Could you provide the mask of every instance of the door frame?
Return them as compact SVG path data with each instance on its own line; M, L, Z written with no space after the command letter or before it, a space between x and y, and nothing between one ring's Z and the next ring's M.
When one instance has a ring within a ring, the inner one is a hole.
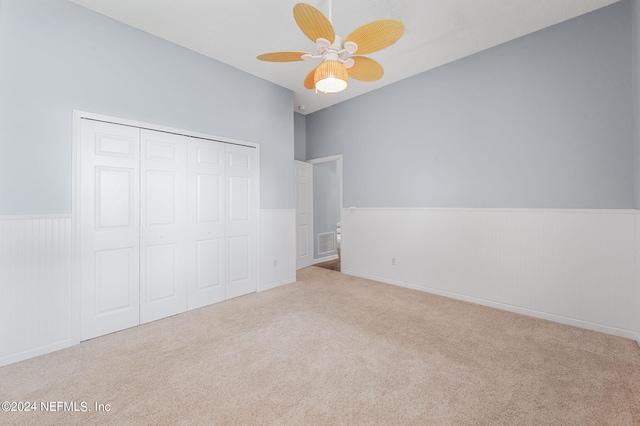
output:
M81 340L81 278L80 274L81 230L80 194L81 194L80 168L81 123L81 119L87 119L106 122L114 124L175 134L183 136L255 148L257 157L260 158L260 144L231 138L197 132L150 123L99 114L78 110L73 110L72 151L72 192L71 196L72 206L72 265L72 341L78 344ZM259 291L260 283L258 267L260 226L259 222L260 200L260 174L258 169L258 178L256 184L256 210L258 215L255 225L255 240L256 254L252 262L252 269L256 274L256 291Z
M339 220L342 228L343 216L343 189L344 185L343 178L343 154L334 155L307 160L307 162L313 165L320 163L336 161L337 163L337 172L339 180L338 191L339 189ZM335 259L342 256L337 255L326 258L315 258L315 247L314 245L314 253L313 264L320 263L329 260ZM316 217L314 213L313 219L314 223L314 237L313 241L315 241L315 225ZM315 205L315 193L313 204Z

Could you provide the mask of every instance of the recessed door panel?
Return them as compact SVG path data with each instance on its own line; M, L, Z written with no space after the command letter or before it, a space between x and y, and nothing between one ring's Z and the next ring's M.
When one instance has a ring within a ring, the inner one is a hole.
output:
M178 296L176 289L177 285L176 280L177 273L176 268L176 244L165 244L167 245L146 246L147 277L147 282L153 284L147 286L146 303L151 304L170 298L174 298Z
M232 222L245 221L249 220L251 203L250 178L243 176L233 176L229 178L230 194L230 215L229 220Z
M177 173L173 172L153 170L146 171L147 183L146 193L147 217L146 226L173 225L176 223L176 201L178 200L176 192L177 180Z
M247 280L250 276L250 269L249 265L250 259L250 237L248 236L229 237L229 246L230 266L229 281L231 285L239 281Z
M307 166L302 166L298 164L297 163L295 168L296 174L296 178L303 179L301 180L307 179L309 175L309 171ZM302 163L305 164L310 164L308 163Z
M131 228L133 224L134 204L133 195L134 197L135 174L134 169L128 168L100 167L95 167L95 193L96 207L95 205L96 218L95 222L96 230L104 230L110 228Z
M247 170L251 168L251 152L230 152L228 158L229 158L228 165L228 169L243 169Z
M303 258L309 255L309 249L308 251L309 244L309 240L308 236L309 234L308 225L303 224L298 226L297 239L297 243L298 257Z
M297 190L296 195L296 200L297 214L304 215L308 215L308 189L306 184L297 184L296 187Z
M94 271L95 293L95 302L94 311L96 316L111 315L123 310L138 310L137 299L134 294L138 292L137 278L133 274L137 269L133 264L137 261L134 248L120 248L122 249L100 250L95 252L95 267Z
M197 219L198 223L204 223L208 222L221 223L223 201L221 197L222 191L222 176L211 174L205 174L201 173L196 175L197 185L196 189L197 193L197 201L196 205L197 211Z
M224 155L224 145L214 142L208 142L211 146L199 146L195 147L195 158L197 166L211 166L222 167L222 163Z
M176 151L178 150L174 142L167 142L155 140L147 138L145 141L147 157L148 160L157 160L174 162L178 160ZM167 133L161 134L163 133L154 132L161 138L166 138Z
M196 242L197 251L196 258L197 265L196 266L197 275L196 280L198 293L213 287L220 287L222 284L221 267L222 251L222 239L218 239L202 240Z
M138 148L133 144L137 145L139 140L137 135L131 136L132 135L108 133L110 134L95 133L95 155L116 156L133 158Z

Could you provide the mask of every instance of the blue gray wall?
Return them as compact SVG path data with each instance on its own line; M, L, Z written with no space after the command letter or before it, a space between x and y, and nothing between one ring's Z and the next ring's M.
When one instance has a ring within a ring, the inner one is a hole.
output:
M633 102L634 122L635 161L635 208L640 210L640 0L632 0L632 37L633 83L633 92L634 98ZM640 301L639 299L636 305L639 309L636 309L636 341L640 346Z
M72 159L72 113L74 109L254 142L261 144L261 208L294 208L292 159L294 155L293 96L290 91L158 38L142 32L64 0L1 0L0 11L0 214L71 213Z
M300 161L306 161L306 119L304 115L298 113L294 113L294 159Z
M634 98L633 105L634 121L635 157L636 161L635 166L636 173L635 188L636 193L635 208L640 210L640 0L632 0L632 40L633 80L633 92ZM638 331L640 331L640 322L638 325Z
M344 157L344 207L594 208L633 208L635 204L634 181L634 129L632 85L632 5L628 0L543 30L388 86L307 116L307 159L342 153Z

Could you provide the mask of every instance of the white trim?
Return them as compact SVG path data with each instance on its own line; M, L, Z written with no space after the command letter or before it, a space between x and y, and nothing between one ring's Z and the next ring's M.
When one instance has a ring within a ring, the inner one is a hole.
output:
M636 333L636 337L635 340L638 346L640 347L640 333Z
M255 293L257 293L261 287L260 268L261 244L261 207L260 209L261 189L261 146L258 144L249 143L256 148L256 156L258 160L258 165L255 186L255 194L251 201L256 202L255 215L254 219L255 221L253 232L255 232L255 246L253 264L253 269L255 276ZM229 141L233 141L230 138Z
M36 220L57 219L63 219L72 218L72 214L31 214L27 215L1 215L0 220Z
M343 158L342 154L339 154L335 155L324 157L317 158L305 161L311 164L315 164L325 162L333 161L342 160Z
M342 210L355 211L400 211L409 212L413 211L422 212L437 212L441 211L446 212L491 212L520 213L562 213L585 214L612 214L633 215L640 214L640 210L628 209L559 209L537 208L462 208L416 207L360 207L350 206Z
M313 159L306 161L309 163L314 164L333 161L337 161L339 166L337 169L339 180L339 221L342 228L344 217L344 205L343 203L344 187L343 171L344 165L343 156L344 155L340 154L330 156ZM335 256L316 259L314 258L312 261L312 265L326 261L336 259L340 257L336 254ZM313 217L314 225L314 236L315 234L315 216ZM314 207L315 205L315 198L314 200ZM337 252L337 246L336 249Z
M411 289L463 301L473 303L519 314L547 320L581 328L613 335L629 339L634 340L640 345L640 336L632 331L576 319L512 305L440 290L427 287L419 286L404 282L366 274L343 270L341 273Z
M316 259L313 260L312 265L316 265L316 264L325 262L333 260L339 259L339 256L336 254L333 255L324 257Z
M142 128L143 127L158 131L164 132L177 133L186 136L208 139L212 139L216 141L238 144L258 148L260 144L252 142L214 135L176 128L155 124L121 118L86 112L83 111L73 110L74 120L84 118L103 121L124 125Z
M257 292L261 292L273 289L281 286L295 283L297 280L295 276L280 281L278 282L268 284L270 285L265 286L261 286L257 291Z
M291 213L291 212L295 213L296 210L294 209L259 209L260 213Z
M31 358L67 348L78 344L81 342L73 338L68 339L32 349L16 353L0 358L0 367L6 366L15 363L26 360Z
M340 218L340 222L342 222L342 212L344 208L343 201L344 186L343 177L343 173L344 163L342 154L336 155L314 159L307 161L312 164L323 163L321 162L337 161L339 166L337 170L340 184L339 187L340 192L339 195L339 201L340 203L339 208Z
M81 131L81 117L90 115L74 110L73 115L72 130L73 134L72 145L72 217L71 225L72 239L72 263L71 267L72 291L72 336L80 344L81 338L81 266L80 262L81 238L81 210L79 201L79 197L81 193L81 184L79 171L81 170L80 157Z

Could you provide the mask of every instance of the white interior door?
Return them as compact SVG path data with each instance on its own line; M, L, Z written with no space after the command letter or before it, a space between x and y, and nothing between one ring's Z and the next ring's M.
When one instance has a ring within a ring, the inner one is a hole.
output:
M311 265L313 260L313 220L312 216L313 212L313 165L309 163L299 161L295 161L295 188L296 222L296 269L300 269Z
M226 210L227 214L226 233L227 265L226 298L231 298L257 291L257 214L259 199L259 190L258 185L259 171L257 149L249 147L234 145L226 145Z
M79 172L80 186L80 235L81 313L81 339L85 340L139 324L139 137L140 129L88 120L80 120L80 168Z
M197 140L189 140L189 203L189 228L188 306L188 310L225 300L225 186L225 143Z
M169 133L152 131L143 129L141 133L140 248L140 323L144 323L187 311L187 180L187 138Z

